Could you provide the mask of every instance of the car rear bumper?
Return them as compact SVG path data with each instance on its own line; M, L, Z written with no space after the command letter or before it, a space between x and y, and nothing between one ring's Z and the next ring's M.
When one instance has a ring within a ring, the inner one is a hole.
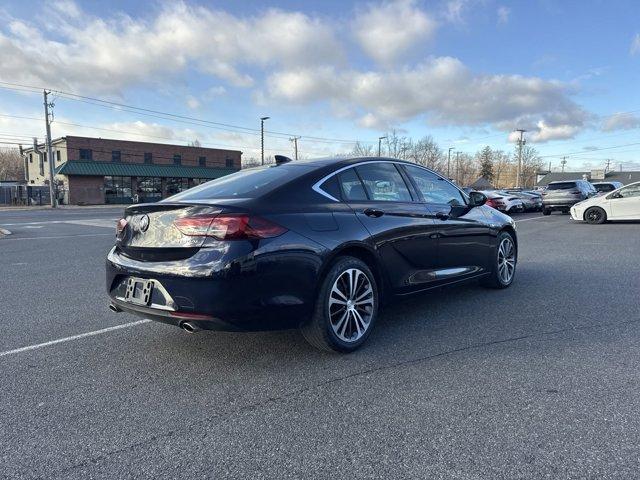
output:
M175 325L187 320L203 329L237 331L254 331L293 328L299 325L310 313L314 303L320 269L322 264L320 252L311 249L294 251L278 248L276 243L287 244L296 238L271 243L271 248L259 248L246 255L230 260L228 251L224 261L204 248L191 258L168 262L144 262L131 259L115 248L109 253L106 263L106 285L110 300L115 308L144 318ZM154 293L149 305L134 304L125 300L126 281L131 277L154 281Z
M574 205L584 199L579 198L577 199L573 199L543 200L543 208L549 210L560 209L567 210Z

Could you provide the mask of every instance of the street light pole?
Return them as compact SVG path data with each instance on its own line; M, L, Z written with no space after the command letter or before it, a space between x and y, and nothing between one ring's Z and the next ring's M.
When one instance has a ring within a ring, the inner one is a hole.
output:
M459 153L461 152L456 152L456 184L460 185L460 180L459 178L460 172Z
M385 136L383 136L378 138L379 143L378 144L378 155L376 156L380 157L381 155L381 142L382 140L388 138Z
M447 178L450 179L450 167L451 155L451 151L454 150L454 147L449 147L448 152L447 172Z
M261 164L264 165L264 122L270 118L269 116L265 116L260 118L261 124Z

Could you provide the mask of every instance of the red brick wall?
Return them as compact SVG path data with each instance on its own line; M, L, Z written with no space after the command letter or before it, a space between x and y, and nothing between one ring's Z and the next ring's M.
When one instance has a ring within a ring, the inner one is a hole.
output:
M68 176L69 200L69 204L73 205L92 204L105 204L104 185L104 176Z
M241 169L241 151L227 150L199 147L194 147L162 144L83 137L67 136L66 144L68 160L79 160L80 149L92 149L92 161L112 162L112 151L117 150L121 151L121 163L144 163L144 152L151 152L154 164L173 164L173 157L176 153L181 155L181 164L188 166L199 166L198 160L200 156L206 157L206 167L226 167L226 158L233 159L233 168Z

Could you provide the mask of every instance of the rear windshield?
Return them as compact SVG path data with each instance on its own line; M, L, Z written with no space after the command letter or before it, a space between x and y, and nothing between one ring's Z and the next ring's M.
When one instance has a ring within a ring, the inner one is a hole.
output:
M550 183L547 188L549 190L564 190L573 189L577 188L576 182L560 182L556 183Z
M614 185L610 184L597 184L593 186L595 187L595 189L599 192L609 192L615 190L616 188Z
M167 198L165 201L189 201L230 198L256 198L270 191L283 185L294 178L309 171L308 167L281 165L277 166L251 168L221 177Z

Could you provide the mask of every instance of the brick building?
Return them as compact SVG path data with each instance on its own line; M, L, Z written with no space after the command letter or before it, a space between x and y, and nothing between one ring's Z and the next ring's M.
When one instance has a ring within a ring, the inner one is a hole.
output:
M67 136L52 141L53 157L58 196L66 204L96 204L115 203L152 202L174 194L203 182L235 172L241 168L241 151L231 150L85 137ZM49 165L45 145L39 145L36 151L34 147L23 150L27 185L48 185Z

